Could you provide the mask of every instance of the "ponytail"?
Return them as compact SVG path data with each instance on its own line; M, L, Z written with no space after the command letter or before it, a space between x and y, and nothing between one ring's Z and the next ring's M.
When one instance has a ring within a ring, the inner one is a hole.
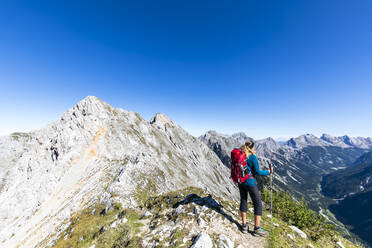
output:
M241 146L241 150L245 153L246 157L248 157L252 154L253 154L257 153L253 150L254 144L253 140L247 140L244 145Z

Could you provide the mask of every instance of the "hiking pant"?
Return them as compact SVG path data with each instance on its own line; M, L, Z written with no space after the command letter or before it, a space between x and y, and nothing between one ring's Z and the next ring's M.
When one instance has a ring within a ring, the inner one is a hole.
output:
M241 212L247 212L247 196L249 192L249 194L254 206L254 215L257 215L262 216L262 204L258 189L259 188L255 185L256 186L248 186L240 184L239 183L240 199L240 208L239 208Z

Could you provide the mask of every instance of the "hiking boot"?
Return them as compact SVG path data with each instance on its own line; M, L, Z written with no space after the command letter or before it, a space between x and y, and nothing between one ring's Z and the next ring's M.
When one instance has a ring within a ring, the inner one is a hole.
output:
M249 228L247 224L247 223L240 225L240 231L243 233L247 233Z
M268 236L268 232L261 227L254 227L254 231L253 229L252 235L257 237L258 236L264 237Z

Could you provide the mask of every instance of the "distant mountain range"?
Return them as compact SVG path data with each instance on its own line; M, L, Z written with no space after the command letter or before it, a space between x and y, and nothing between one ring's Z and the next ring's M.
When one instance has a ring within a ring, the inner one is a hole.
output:
M267 167L270 163L274 166L276 171L274 183L278 188L288 190L298 196L304 197L310 201L313 208L324 207L321 201L319 203L320 186L321 180L323 175L348 166L351 164L364 153L372 149L372 145L371 138L357 138L345 136L339 137L323 134L320 138L310 134L306 134L298 137L292 138L281 144L271 138L262 139L256 141L256 150L263 167ZM230 166L230 153L233 148L241 146L247 139L252 139L243 132L231 135L221 134L215 131L209 131L198 138L209 146L218 156L224 164L228 167Z
M344 148L353 148L368 149L372 149L372 137L363 138L365 137L350 137L346 135L337 137L328 134L324 134L319 138L314 135L310 134L306 134L295 138L292 138L286 142L286 145L291 146L295 148L301 148L309 146L332 146Z
M359 193L365 194L366 198L371 195L365 193L370 190L372 184L371 175L372 168L369 163L372 156L372 138L342 136L338 137L327 134L324 134L320 137L310 134L305 134L298 137L292 138L285 142L277 142L271 138L256 140L256 150L262 168L266 168L269 164L273 165L275 170L274 179L274 187L281 190L285 190L297 197L303 197L310 202L310 207L319 212L325 215L327 208L331 205L333 211L342 204L336 205L339 201L332 198L339 198ZM220 134L215 131L209 131L198 138L209 146L220 158L228 168L230 165L230 152L235 147L240 147L249 136L243 133L231 135ZM364 240L371 241L364 236L360 235ZM342 203L347 204L350 198L348 198ZM366 209L364 204L360 209ZM338 211L338 213L344 213L346 211ZM341 218L339 214L339 219L344 220L346 218ZM362 195L357 199L363 199ZM369 200L367 204L372 204ZM265 183L264 179L261 183Z

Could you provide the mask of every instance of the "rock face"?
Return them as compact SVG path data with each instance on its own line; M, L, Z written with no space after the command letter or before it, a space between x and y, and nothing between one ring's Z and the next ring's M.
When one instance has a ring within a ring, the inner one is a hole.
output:
M221 248L234 248L234 242L232 241L226 236L222 234L220 235L219 236L219 242L218 247Z
M323 176L322 185L322 190L323 194L333 198L343 198L352 195L359 194L357 193L372 191L372 152L368 152L358 158L354 164L348 167Z
M251 139L246 134L241 132L231 135L232 136L217 133L216 131L208 131L207 133L199 137L199 139L210 147L219 157L224 164L228 167L230 167L231 160L230 157L230 153L234 148L238 148L243 144L244 144L247 139Z
M372 151L364 154L348 167L323 176L322 185L322 190L323 194L332 198L337 198L337 204L330 205L330 210L334 213L336 217L349 226L352 226L352 231L369 243L369 245L372 245L372 231L371 227L372 219L372 215L370 210L372 206Z
M319 138L314 135L310 134L306 134L295 138L291 138L287 143L287 145L292 147L295 148L302 148L308 146L325 146L330 145L328 142Z
M46 238L49 238L60 229L62 224L76 212L85 207L98 202L106 205L108 209L113 202L120 202L126 206L137 206L142 194L156 194L191 186L202 188L217 196L237 199L238 194L229 178L229 172L216 155L203 143L189 134L165 115L159 113L148 123L136 113L115 108L95 97L87 97L62 115L60 119L39 130L28 133L14 133L10 136L0 138L0 202L0 242L2 247L33 247Z

